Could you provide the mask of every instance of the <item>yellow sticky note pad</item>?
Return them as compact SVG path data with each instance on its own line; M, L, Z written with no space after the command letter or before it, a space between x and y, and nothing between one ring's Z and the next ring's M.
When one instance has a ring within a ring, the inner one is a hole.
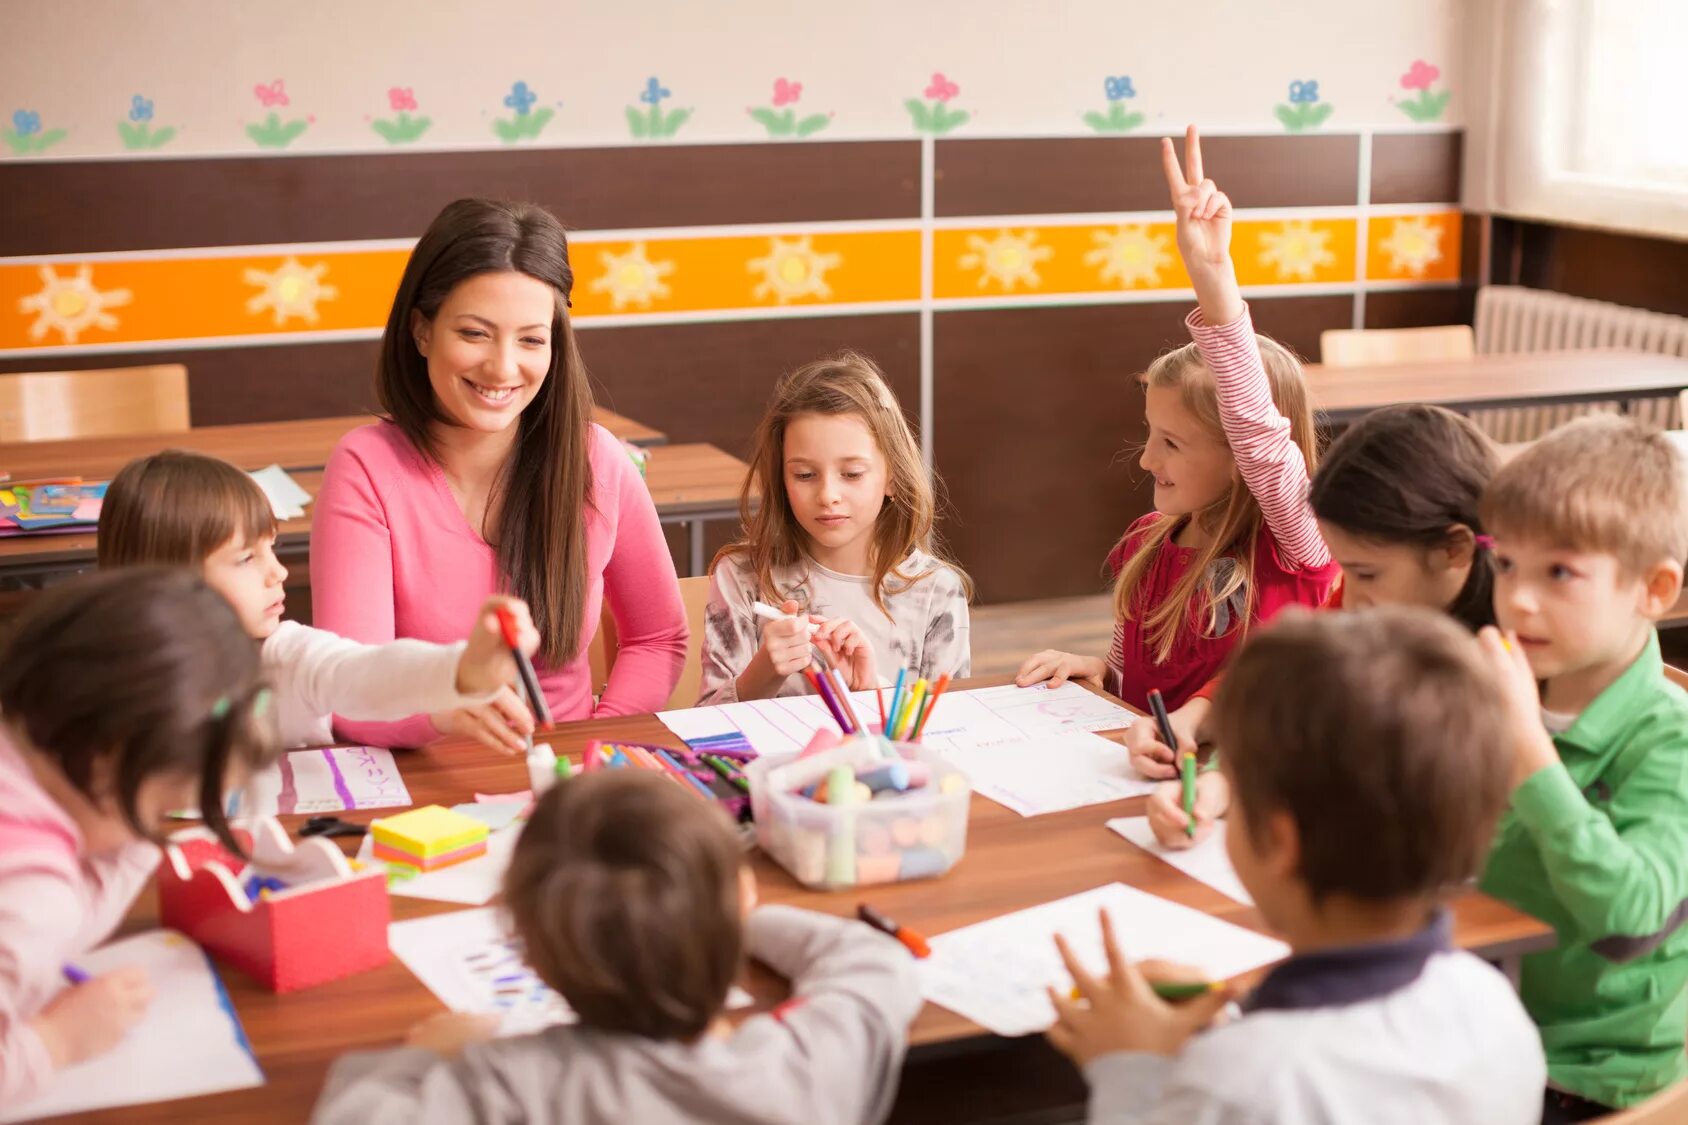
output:
M489 833L487 824L436 804L411 810L396 816L377 819L371 823L371 831L377 843L419 858L427 858L457 851L485 841Z

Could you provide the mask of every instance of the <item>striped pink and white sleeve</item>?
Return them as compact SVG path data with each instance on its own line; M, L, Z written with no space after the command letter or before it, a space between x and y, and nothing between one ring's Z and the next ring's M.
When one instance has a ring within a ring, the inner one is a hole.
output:
M1273 398L1247 307L1239 318L1225 325L1206 325L1199 309L1190 312L1185 324L1215 379L1222 424L1242 479L1259 504L1286 566L1309 569L1327 566L1331 557L1306 499L1310 475L1303 455L1292 439L1290 422L1278 411Z

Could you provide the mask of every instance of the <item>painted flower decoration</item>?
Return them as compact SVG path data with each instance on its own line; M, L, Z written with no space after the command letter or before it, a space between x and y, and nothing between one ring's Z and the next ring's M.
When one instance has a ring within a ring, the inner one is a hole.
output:
M503 99L503 104L512 109L520 116L527 116L538 97L525 82L517 80L512 86L511 93Z
M1113 102L1136 97L1136 95L1130 76L1118 76L1116 77L1105 77L1104 82L1105 93L1108 101Z
M1306 81L1291 81L1289 88L1289 100L1293 103L1314 103L1319 101L1318 81L1314 80Z
M290 104L288 96L285 91L283 80L278 78L267 86L261 83L254 86L254 93L263 107L286 106Z
M1407 74L1403 75L1400 82L1403 89L1427 90L1440 76L1439 68L1422 60L1414 60Z
M28 136L39 132L41 126L39 113L20 109L13 112L12 119L16 133L21 136Z
M780 77L775 80L774 87L773 106L780 107L796 103L800 98L802 90L802 84Z
M132 96L131 103L131 108L128 115L130 120L136 122L142 122L152 120L154 113L153 101L137 94Z
M658 105L661 101L671 96L671 91L661 85L659 79L653 76L648 79L644 90L640 95L640 100L652 106Z
M924 92L925 96L941 103L945 103L958 95L960 90L958 85L950 81L940 72L935 72L932 77L931 83Z
M416 110L418 106L412 88L404 88L394 87L389 89L388 94L391 109L395 111L407 111Z

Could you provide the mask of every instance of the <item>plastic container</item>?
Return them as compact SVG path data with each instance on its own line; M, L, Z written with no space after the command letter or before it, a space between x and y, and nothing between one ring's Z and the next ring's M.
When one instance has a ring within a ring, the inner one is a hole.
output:
M746 767L759 845L802 884L810 888L833 889L934 877L949 871L964 853L971 792L966 778L940 756L912 743L887 743L877 737L860 737L806 758L795 753L760 757ZM880 793L863 802L859 785L828 787L846 796L828 804L801 795L801 790L827 780L839 766L853 773L898 760L925 767L926 784L905 791Z

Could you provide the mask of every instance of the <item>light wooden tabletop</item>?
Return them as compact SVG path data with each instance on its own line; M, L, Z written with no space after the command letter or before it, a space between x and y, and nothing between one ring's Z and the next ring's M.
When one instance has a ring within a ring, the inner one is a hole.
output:
M881 886L861 893L807 891L758 851L752 860L763 901L792 904L837 915L850 915L863 898L927 936L1118 880L1252 929L1264 928L1260 915L1134 847L1104 827L1107 818L1141 813L1144 798L1027 819L981 797L973 798L966 853L957 867L941 879ZM397 961L354 977L279 998L264 991L236 971L221 973L268 1081L262 1088L83 1116L76 1120L171 1123L211 1121L276 1122L302 1120L318 1093L331 1061L346 1051L395 1045L411 1025L443 1008L431 993ZM473 799L473 794L519 791L528 787L524 762L460 741L444 741L422 750L397 755L413 801L449 805ZM1512 956L1550 944L1548 928L1496 901L1471 891L1454 901L1455 937L1460 945L1492 957ZM576 758L590 738L681 745L654 715L563 724L545 737L557 750ZM1004 1044L967 1019L928 1004L911 1027L912 1062L962 1041ZM764 969L754 965L743 982L762 1010L785 997L784 984ZM392 899L394 919L415 918L463 908L397 896ZM156 903L150 888L129 917L127 930L156 925ZM988 686L1002 679L978 679L959 686ZM343 817L367 822L374 813L345 813ZM283 821L294 829L303 818L287 817Z

